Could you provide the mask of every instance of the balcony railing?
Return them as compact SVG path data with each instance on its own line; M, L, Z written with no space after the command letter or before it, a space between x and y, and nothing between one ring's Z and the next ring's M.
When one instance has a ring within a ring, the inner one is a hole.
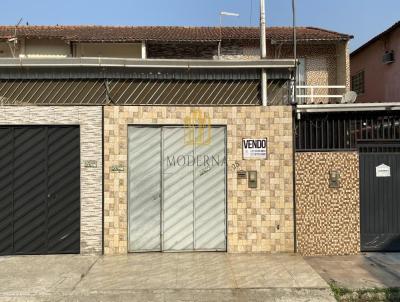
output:
M342 85L297 85L297 104L314 104L335 103L340 103L346 91L346 86Z

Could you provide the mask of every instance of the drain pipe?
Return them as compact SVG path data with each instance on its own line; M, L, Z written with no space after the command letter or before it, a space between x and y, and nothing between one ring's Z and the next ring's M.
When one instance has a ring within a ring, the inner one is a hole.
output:
M265 0L260 0L260 41L261 55L261 59L266 59L267 54L266 51L266 28L265 7ZM263 106L267 106L267 72L265 68L264 67L261 71L261 94L262 104Z

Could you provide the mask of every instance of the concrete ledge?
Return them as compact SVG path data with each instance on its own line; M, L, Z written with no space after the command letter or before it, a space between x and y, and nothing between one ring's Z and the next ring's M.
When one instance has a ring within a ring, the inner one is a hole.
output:
M112 302L116 301L123 302L178 302L182 301L199 302L232 302L255 301L273 301L322 302L335 302L332 292L328 289L307 289L272 288L268 289L230 289L202 290L192 289L184 290L180 289L176 290L143 290L127 291L109 292L73 293L62 293L51 295L39 295L5 296L0 294L0 301L48 302L53 301L73 302L80 301L95 301Z
M276 59L254 60L247 61L241 60L183 60L161 59L131 59L109 58L97 58L89 57L87 58L0 58L0 67L81 67L113 67L136 68L169 68L200 69L224 69L239 68L250 69L254 68L258 69L263 68L293 68L295 65L295 60L291 59Z
M375 111L396 110L400 110L400 102L381 103L377 102L375 103L363 103L341 104L316 104L302 105L298 105L296 109L297 113L311 113L332 112L345 112L368 111Z

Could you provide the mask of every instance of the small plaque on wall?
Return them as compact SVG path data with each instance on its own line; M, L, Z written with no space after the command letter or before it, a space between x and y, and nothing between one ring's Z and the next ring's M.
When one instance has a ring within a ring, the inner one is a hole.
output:
M376 177L381 178L391 177L391 167L387 165L383 164L382 164L376 167Z
M111 167L111 171L116 173L120 172L124 172L125 170L124 166L122 165L114 165Z
M247 172L243 170L241 170L237 172L237 178L240 179L247 179Z
M255 138L243 138L242 141L243 159L267 159L267 139L265 138L253 139Z
M85 160L84 163L84 167L87 168L97 168L97 161L93 160Z

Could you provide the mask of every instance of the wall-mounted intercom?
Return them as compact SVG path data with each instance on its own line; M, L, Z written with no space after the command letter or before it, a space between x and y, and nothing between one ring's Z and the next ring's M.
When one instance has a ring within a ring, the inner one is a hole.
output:
M248 171L248 187L251 188L257 188L257 171Z
M329 174L329 187L332 188L339 188L340 186L340 173L337 171L330 171Z

